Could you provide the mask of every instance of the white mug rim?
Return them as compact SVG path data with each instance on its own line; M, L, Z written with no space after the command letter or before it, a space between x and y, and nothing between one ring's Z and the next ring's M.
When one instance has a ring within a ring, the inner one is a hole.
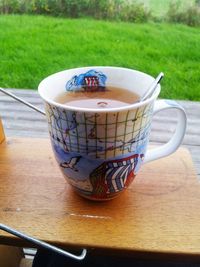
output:
M125 111L132 109L135 109L148 104L155 100L158 96L160 92L161 88L159 83L157 87L157 88L152 96L144 101L138 102L125 106L114 108L103 108L105 109L89 108L77 107L69 106L65 104L61 104L54 101L50 99L43 94L42 89L44 82L49 78L55 75L71 70L76 71L74 70L86 69L91 68L89 69L96 68L102 68L106 69L110 68L115 69L120 69L132 71L140 73L155 79L154 77L146 73L133 69L121 67L105 66L88 66L86 67L82 67L66 69L62 71L54 73L46 77L39 83L38 90L39 94L44 101L52 105L62 109L80 112L102 113L118 112Z

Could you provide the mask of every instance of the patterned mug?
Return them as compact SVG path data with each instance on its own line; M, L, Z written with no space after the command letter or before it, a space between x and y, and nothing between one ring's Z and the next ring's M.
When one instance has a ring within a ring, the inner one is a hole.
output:
M150 75L134 70L116 67L82 67L63 71L52 75L44 79L39 85L39 93L45 103L46 115L48 122L50 138L55 156L62 172L69 183L80 195L92 200L108 200L117 196L128 187L135 177L139 170L142 164L164 157L174 152L180 145L184 136L186 127L186 115L182 107L174 101L168 100L156 100L160 92L160 85L158 85L156 90L150 98L142 102L139 102L124 106L112 108L93 108L73 107L56 102L56 98L61 94L67 94L71 91L88 90L91 92L99 89L103 90L109 85L125 89L135 93L141 97L146 91L154 80ZM179 114L176 130L169 142L157 148L147 150L151 125L153 114L159 111L171 108Z

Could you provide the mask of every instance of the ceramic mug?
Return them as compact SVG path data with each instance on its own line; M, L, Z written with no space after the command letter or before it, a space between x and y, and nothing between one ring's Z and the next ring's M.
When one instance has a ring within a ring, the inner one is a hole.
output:
M180 145L184 136L186 127L186 115L183 108L179 104L174 101L168 100L156 100L160 92L160 84L157 88L153 95L145 101L111 109L107 108L92 109L92 108L73 107L57 103L55 100L60 94L79 89L92 89L92 86L104 88L109 85L129 90L136 93L141 97L155 79L149 75L135 70L116 67L82 67L84 68L69 69L52 75L44 79L39 85L39 93L45 103L46 116L48 121L49 131L51 141L54 153L62 172L69 183L81 196L94 200L108 200L117 196L127 188L134 179L142 164L167 156L175 151ZM176 130L169 142L154 149L147 150L153 114L164 109L171 109L178 114L178 118Z

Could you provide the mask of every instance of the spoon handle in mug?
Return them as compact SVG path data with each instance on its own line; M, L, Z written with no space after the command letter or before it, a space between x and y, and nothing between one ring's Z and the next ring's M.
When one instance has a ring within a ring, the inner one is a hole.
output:
M141 97L140 101L143 101L152 96L155 90L160 82L164 76L165 75L161 72L156 78L147 90L145 94Z

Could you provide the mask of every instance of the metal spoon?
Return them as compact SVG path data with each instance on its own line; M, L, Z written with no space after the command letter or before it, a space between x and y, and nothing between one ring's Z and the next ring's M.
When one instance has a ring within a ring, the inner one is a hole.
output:
M140 98L139 102L143 101L147 99L152 96L158 85L164 76L165 75L161 72L156 78L147 90L144 95Z

